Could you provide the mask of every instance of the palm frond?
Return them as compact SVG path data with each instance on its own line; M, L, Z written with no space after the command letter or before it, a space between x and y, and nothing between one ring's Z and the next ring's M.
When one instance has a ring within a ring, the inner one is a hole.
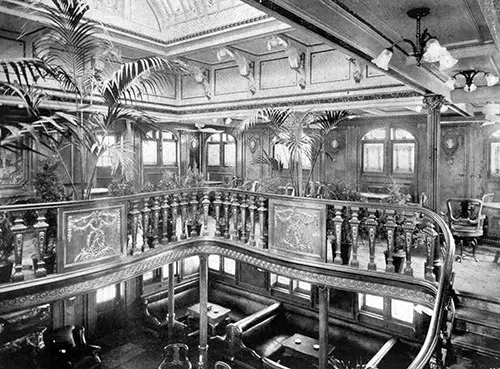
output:
M145 93L149 93L158 94L166 88L171 87L171 75L179 73L188 73L189 69L183 62L176 60L170 60L159 57L150 57L140 59L136 61L123 64L119 70L115 71L111 79L106 82L103 89L103 97L108 105L116 104L122 99L126 101L130 101L139 98Z
M238 131L242 132L246 131L252 127L259 122L267 123L269 128L273 130L279 129L285 125L292 113L289 108L283 109L270 107L255 111L252 115L241 121L241 122L237 129Z
M350 112L343 110L337 110L335 111L326 111L317 116L313 125L315 128L319 128L324 136L326 135L334 129L343 121L349 118Z
M160 126L154 117L151 116L144 111L133 107L128 107L120 104L109 111L109 113L104 117L105 123L105 129L109 129L114 124L118 122L129 122L133 130L141 137L145 137L148 132L152 130L156 130L160 129Z
M274 171L277 172L282 172L284 168L284 163L281 161L271 156L264 150L263 149L263 153L259 155L255 158L253 162L256 164L260 164L267 165Z
M3 71L6 77L8 85L16 83L21 86L24 85L29 86L35 83L40 78L44 79L48 76L55 78L57 78L58 74L55 69L51 67L44 61L38 58L16 58L12 59L0 59L0 67Z

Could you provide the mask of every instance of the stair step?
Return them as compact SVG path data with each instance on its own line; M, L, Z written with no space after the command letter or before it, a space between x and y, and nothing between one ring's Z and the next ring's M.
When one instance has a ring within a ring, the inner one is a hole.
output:
M490 313L500 314L500 299L491 297L476 295L469 293L464 292L460 292L456 294L457 301L457 309L464 307L482 310L486 311Z
M480 353L499 358L500 356L500 339L476 334L474 333L468 332L461 335L454 335L452 338L452 345L462 348L467 349Z

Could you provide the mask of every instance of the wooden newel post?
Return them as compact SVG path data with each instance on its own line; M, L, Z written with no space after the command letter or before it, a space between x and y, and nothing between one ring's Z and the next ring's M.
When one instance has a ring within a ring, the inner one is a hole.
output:
M220 237L222 236L220 220L220 212L222 203L221 198L221 193L218 191L216 191L215 194L214 207L215 205L215 237Z
M162 237L161 241L163 245L164 245L168 244L169 240L168 235L168 225L170 208L169 201L169 197L170 196L166 195L163 197L163 201L161 206L162 212Z
M353 207L351 208L352 212L352 217L349 221L350 225L351 225L352 239L352 257L350 265L354 267L359 268L359 262L357 257L358 245L359 226L360 222L358 215L359 209L358 207Z
M223 235L225 239L229 239L230 238L229 227L229 208L231 204L230 198L230 194L229 192L225 192L223 206L224 204L224 218L223 231Z
M141 252L141 248L139 246L138 240L138 236L140 224L140 216L141 212L139 210L139 200L133 200L132 205L132 209L130 213L132 217L132 244L129 253L132 255L136 253L140 253Z
M207 237L209 233L208 228L209 204L210 206L209 192L205 190L203 197L202 203L203 209L203 235Z
M265 207L265 198L261 196L259 199L260 206L257 210L259 214L260 235L260 242L261 248L267 248L267 245L265 231L265 213L267 209Z
M180 239L183 240L187 238L186 231L187 214L188 210L188 195L187 193L183 193L181 199L180 205L181 209L181 232Z
M386 254L387 252L386 265L386 272L395 272L395 268L393 262L393 253L395 238L395 234L396 224L394 221L394 210L387 210L387 221L385 225L387 232L387 247Z
M142 250L145 251L149 249L148 241L149 237L150 217L151 209L150 211L149 204L149 198L145 198L144 200L142 212L143 235L143 245Z
M14 214L15 219L14 224L11 228L14 235L14 252L15 258L14 273L11 278L13 282L24 281L24 274L22 268L22 262L24 238L24 234L27 229L23 221L23 214Z
M238 240L238 209L239 205L238 196L235 192L232 195L232 201L231 206L233 221L233 225L231 233L231 240Z
M341 249L342 241L342 226L343 220L341 214L341 210L337 209L335 212L335 216L333 219L334 226L335 232L335 243L334 260L334 264L342 265Z
M369 236L369 257L368 270L378 270L375 262L375 243L376 231L377 221L375 217L375 209L369 209L369 215L366 224L368 226Z
M172 242L176 242L178 240L177 237L177 226L178 208L179 206L178 199L177 195L173 195L173 200L171 205L172 213L172 234L170 238L171 243Z
M159 243L159 225L160 211L161 209L158 196L155 196L153 205L152 210L152 216L153 214L152 221L152 233L153 233L152 237L153 239L152 244L153 248L157 247Z
M35 277L37 278L46 276L47 272L45 266L44 258L45 252L45 247L46 233L48 226L45 216L39 211L36 224L33 226L35 230L36 234L36 240L38 248L38 257L37 268L35 272Z
M195 191L191 192L191 199L189 203L191 207L191 226L192 224L191 233L187 236L191 237L195 237L199 236L199 235L196 229L197 229L198 221L198 205L199 205L197 197L197 193Z
M435 247L436 241L438 234L434 229L432 223L428 223L424 230L425 238L426 253L425 272L424 276L426 280L432 281L436 281L436 278L434 274L434 265Z
M249 244L251 246L256 246L255 233L255 212L257 208L255 205L255 196L251 195L250 195L248 200L249 206L250 227L250 231Z
M412 259L412 245L414 241L413 235L415 228L415 224L414 217L406 216L403 224L403 228L405 235L405 241L406 263L403 273L406 275L413 276Z
M240 205L240 210L241 230L241 236L240 240L242 240L245 244L248 240L247 227L246 228L247 218L247 210L249 206L247 202L246 195L242 195Z

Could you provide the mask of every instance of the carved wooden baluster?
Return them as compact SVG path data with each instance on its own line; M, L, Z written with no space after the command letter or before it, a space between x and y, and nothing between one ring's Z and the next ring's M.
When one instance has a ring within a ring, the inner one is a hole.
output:
M369 234L369 257L368 270L376 270L377 268L375 261L375 245L376 231L377 221L375 215L375 209L369 209L369 215L366 224L368 228Z
M230 198L230 194L229 192L225 192L223 206L224 204L224 215L223 234L224 238L228 239L230 238L229 227L229 207L231 204Z
M209 211L210 202L209 195L209 191L205 189L203 196L202 204L203 208L203 235L208 237L209 233L208 227Z
M191 214L192 222L191 234L187 236L191 237L195 237L199 236L197 231L198 219L198 206L199 204L196 191L192 191L191 194L191 198L189 202L191 208L190 210Z
M170 238L171 243L172 242L176 242L178 240L177 237L177 226L178 210L179 204L178 200L178 196L179 195L175 194L173 196L173 200L171 204L172 214L172 234Z
M161 209L158 196L155 196L153 206L151 210L152 210L152 234L153 232L152 239L153 237L152 246L153 248L157 247L159 243L159 227L160 211Z
M256 246L255 233L255 209L256 211L257 207L255 204L255 196L251 195L250 195L248 199L249 208L250 226L249 245L252 246Z
M168 222L170 209L169 200L169 195L164 195L161 207L162 213L162 236L161 243L165 245L169 242L168 233Z
M405 235L405 242L406 264L403 273L406 275L413 276L412 259L412 251L413 235L415 228L415 221L414 217L405 215L405 220L403 224L403 228Z
M13 282L24 281L24 274L22 268L22 261L24 237L24 233L26 232L27 228L23 221L23 213L19 214L14 214L15 218L14 223L11 229L14 235L14 246L15 260L14 273L11 278Z
M342 265L341 249L342 233L342 226L343 220L341 215L341 211L342 210L338 209L335 212L335 216L333 219L334 226L336 239L335 240L335 247L334 264L337 264Z
M430 221L426 222L426 226L424 230L425 238L426 253L425 272L424 279L431 281L436 281L434 273L434 259L435 247L436 241L438 234L434 229L433 225Z
M144 200L142 212L143 237L143 245L142 249L145 251L149 249L149 243L148 243L150 232L149 233L150 221L151 210L149 207L149 198L145 198Z
M181 234L180 239L183 240L187 238L186 231L186 225L188 213L188 194L183 192L180 204L181 210Z
M37 269L35 272L35 277L37 278L46 276L47 272L45 266L44 258L45 252L45 247L46 233L48 226L48 224L45 217L41 211L39 210L36 224L33 227L36 233L36 241L38 248L38 256Z
M139 226L140 220L140 215L141 213L138 208L139 206L139 200L133 200L132 203L132 209L130 213L132 217L132 227L131 238L132 244L129 251L130 255L132 255L141 251L141 249L138 245L137 239L138 239Z
M232 201L231 206L233 221L233 225L231 233L231 239L233 240L237 240L239 239L238 220L238 213L239 203L238 194L234 193L232 195Z
M352 212L352 217L349 222L351 226L352 238L352 257L350 265L357 268L359 267L359 262L357 258L358 244L359 240L358 235L359 237L359 227L360 221L358 217L359 208L357 207L353 207L351 208Z
M241 235L241 239L245 244L248 240L247 225L247 210L249 206L247 203L247 199L245 194L241 195L240 210L240 217L242 230Z
M267 248L266 238L265 231L265 214L267 210L265 206L265 202L266 200L263 196L259 197L259 202L260 206L257 210L259 214L260 235L260 244L262 248Z
M394 216L395 212L394 210L387 210L387 221L385 225L387 232L387 251L386 272L395 272L395 268L393 264L393 253L395 238L395 232L396 224L394 220Z
M222 233L221 231L220 218L220 212L222 203L221 198L221 194L219 191L215 191L215 198L214 202L215 210L215 237L221 237Z

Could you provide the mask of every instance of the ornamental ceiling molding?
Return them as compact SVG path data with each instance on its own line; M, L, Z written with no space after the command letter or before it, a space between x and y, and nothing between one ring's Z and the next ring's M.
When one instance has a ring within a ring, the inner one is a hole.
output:
M363 280L359 280L360 275L355 272L359 270L346 268L341 270L347 274L353 274L357 279L324 274L319 274L317 269L313 271L304 270L304 265L293 265L294 261L288 261L286 266L277 263L285 263L280 258L268 253L259 257L251 255L252 250L238 249L231 249L232 245L221 246L217 245L196 245L184 243L171 250L165 250L161 254L121 266L120 270L92 279L11 298L5 298L0 301L0 314L4 314L12 311L50 303L54 301L68 298L137 277L148 271L191 256L217 254L250 264L273 273L300 280L317 285L322 285L340 289L391 297L397 299L410 301L430 307L434 304L435 296L420 290L406 288ZM324 267L330 268L333 264L324 263ZM401 284L412 285L403 281ZM27 287L31 292L34 288ZM60 281L54 283L60 285Z

